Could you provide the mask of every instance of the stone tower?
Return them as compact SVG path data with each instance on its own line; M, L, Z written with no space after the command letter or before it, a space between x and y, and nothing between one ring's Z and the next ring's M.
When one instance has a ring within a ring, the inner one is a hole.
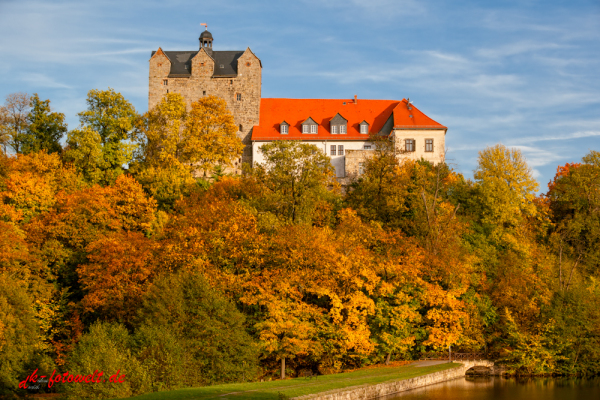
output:
M251 132L253 126L259 123L262 65L260 59L248 48L244 51L213 51L213 35L205 29L199 37L200 46L198 51L164 51L159 47L157 51L153 51L149 64L149 110L159 103L166 93L181 93L186 100L189 108L193 102L204 96L214 95L225 99L238 127L238 136L245 145L243 156L236 164L236 169L241 167L241 162L252 162Z

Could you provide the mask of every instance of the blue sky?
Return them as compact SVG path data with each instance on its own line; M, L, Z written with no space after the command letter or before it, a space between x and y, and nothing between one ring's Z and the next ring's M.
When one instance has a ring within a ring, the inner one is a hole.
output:
M449 163L470 178L480 149L499 143L522 149L543 192L559 164L578 161L591 150L600 150L600 0L551 1L521 0L517 1L357 0L240 1L236 0L188 1L121 0L71 1L0 0L0 103L7 94L22 91L50 99L55 110L65 113L71 130L78 125L77 112L84 110L87 90L113 88L122 93L141 112L147 111L148 61L152 50L197 50L201 22L207 22L214 38L214 50L242 50L249 46L263 62L262 97L339 98L400 99L409 97L420 110L449 128L446 139Z

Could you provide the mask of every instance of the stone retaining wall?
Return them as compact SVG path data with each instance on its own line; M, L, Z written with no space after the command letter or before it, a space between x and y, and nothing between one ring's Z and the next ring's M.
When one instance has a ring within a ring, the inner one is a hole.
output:
M429 385L464 377L467 370L474 366L480 366L493 367L494 363L490 361L483 360L481 361L467 361L459 364L454 368L425 375L413 378L371 385L365 385L350 387L314 394L296 397L291 400L361 400L374 399L384 396Z

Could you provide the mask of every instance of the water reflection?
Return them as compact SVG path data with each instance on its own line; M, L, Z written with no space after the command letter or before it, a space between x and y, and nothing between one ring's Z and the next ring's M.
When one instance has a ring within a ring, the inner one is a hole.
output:
M600 400L600 378L585 379L577 378L513 378L491 377L467 377L404 392L379 398L379 400L478 400L482 399L499 400Z

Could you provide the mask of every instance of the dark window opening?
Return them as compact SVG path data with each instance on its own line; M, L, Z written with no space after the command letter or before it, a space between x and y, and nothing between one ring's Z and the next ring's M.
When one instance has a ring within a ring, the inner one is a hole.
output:
M425 151L428 152L433 152L433 139L426 139L425 142Z
M206 94L206 91L203 91L203 96L207 95Z
M415 140L413 139L405 139L405 151L410 152L414 152L415 150Z
M243 127L241 123L239 126L239 131L243 131Z
M330 148L330 155L335 156L336 154L336 145L331 145Z
M237 101L241 101L242 99L242 95L243 94L239 93L236 95Z

